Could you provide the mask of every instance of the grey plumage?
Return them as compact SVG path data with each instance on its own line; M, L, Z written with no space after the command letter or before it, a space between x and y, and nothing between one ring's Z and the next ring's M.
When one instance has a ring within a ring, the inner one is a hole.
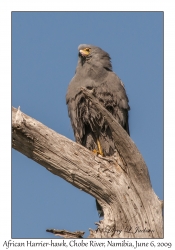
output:
M81 92L81 87L85 87L90 90L92 90L94 95L99 101L115 118L124 129L129 133L128 116L129 105L128 104L128 100L123 83L116 74L112 71L112 67L109 54L98 47L84 44L78 47L79 51L90 47L90 53L86 56L82 56L79 52L79 59L75 75L72 79L68 87L66 98L66 100L68 107L68 111L71 121L76 141L91 150L98 150L96 140L98 137L102 148L104 156L109 156L114 153L115 147L110 129L108 125L105 121L103 115L98 113L96 109L89 100L87 100Z
M128 98L123 84L117 75L113 72L109 54L98 47L91 45L83 44L78 47L79 53L79 57L75 75L72 79L68 87L66 98L66 103L67 101L69 115L74 132L76 142L84 146L90 150L94 150L98 151L97 138L99 141L103 152L103 156L111 156L115 151L115 144L113 140L111 131L102 114L97 111L95 106L82 94L81 87L85 87L94 93L93 94L98 100L115 118L118 122L129 134L128 115L128 111L130 108L128 102ZM98 202L96 202L97 208L99 212L100 216L102 216L103 212Z

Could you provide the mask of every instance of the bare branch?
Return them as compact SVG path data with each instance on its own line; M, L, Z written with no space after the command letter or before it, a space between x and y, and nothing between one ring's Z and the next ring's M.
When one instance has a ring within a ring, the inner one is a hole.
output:
M28 157L32 159L38 163L43 166L52 173L61 177L73 185L97 198L100 198L102 190L107 196L108 192L111 187L110 183L104 180L103 185L99 176L99 167L103 170L107 170L111 168L109 162L105 161L96 155L92 152L80 145L57 133L36 120L30 117L23 113L18 109L12 108L13 115L12 116L12 124L13 134L12 147Z
M12 108L12 112L13 148L24 154L46 168L54 174L61 177L73 185L97 198L103 209L104 215L104 220L100 221L96 230L90 230L90 238L107 238L111 237L116 238L160 238L163 236L162 223L162 209L160 201L152 189L147 168L145 163L142 157L134 143L124 130L104 108L96 101L91 93L83 88L83 93L95 104L98 110L104 114L105 118L110 125L113 132L113 137L115 140L117 150L113 157L104 158L96 155L85 148L50 129L39 122L23 113L18 109Z
M81 231L71 232L64 230L51 229L47 229L46 231L52 233L56 236L59 236L65 238L83 238L83 236L85 232Z

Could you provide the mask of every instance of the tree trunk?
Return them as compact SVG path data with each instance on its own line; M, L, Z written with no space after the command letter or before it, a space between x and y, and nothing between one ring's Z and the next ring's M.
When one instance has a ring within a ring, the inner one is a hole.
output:
M95 104L100 113L101 111L113 131L113 137L116 143L116 151L113 157L103 157L97 155L80 145L57 133L36 120L23 113L18 109L12 108L12 147L41 165L54 174L61 177L76 187L88 193L97 199L103 209L104 215L104 219L99 222L96 230L90 230L89 238L163 238L162 211L162 203L155 194L151 186L149 175L146 164L136 146L126 132L117 122L108 111L105 110L89 91L82 89L83 93ZM47 231L63 237L82 238L83 232L79 231L71 233L65 230L57 230L49 229Z

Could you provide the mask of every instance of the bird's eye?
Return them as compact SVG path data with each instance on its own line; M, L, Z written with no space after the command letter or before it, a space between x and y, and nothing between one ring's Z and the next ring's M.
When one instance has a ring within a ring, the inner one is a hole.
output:
M89 48L85 48L85 51L89 52L91 50Z

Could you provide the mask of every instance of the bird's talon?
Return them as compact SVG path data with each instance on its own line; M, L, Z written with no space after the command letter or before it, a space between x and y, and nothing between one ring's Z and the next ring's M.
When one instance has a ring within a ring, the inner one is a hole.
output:
M92 152L98 155L104 156L103 153L102 153L99 151L95 149L93 150L92 151Z

